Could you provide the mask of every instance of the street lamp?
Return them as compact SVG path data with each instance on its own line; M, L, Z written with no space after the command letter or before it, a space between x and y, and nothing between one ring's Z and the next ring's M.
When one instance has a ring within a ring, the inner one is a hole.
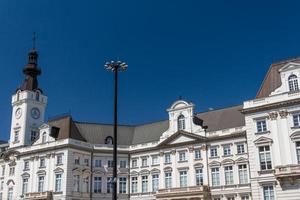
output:
M106 62L105 65L104 65L107 70L114 72L114 118L114 128L113 147L113 183L112 200L117 200L117 137L118 109L117 102L118 104L118 72L120 71L124 71L127 69L127 65L125 62L117 61L112 61L110 62Z

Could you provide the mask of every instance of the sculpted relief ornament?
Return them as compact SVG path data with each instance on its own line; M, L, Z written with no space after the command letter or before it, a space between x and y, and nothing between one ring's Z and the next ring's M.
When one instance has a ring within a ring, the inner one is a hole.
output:
M278 116L278 113L276 112L273 112L269 113L269 118L272 120L276 120Z

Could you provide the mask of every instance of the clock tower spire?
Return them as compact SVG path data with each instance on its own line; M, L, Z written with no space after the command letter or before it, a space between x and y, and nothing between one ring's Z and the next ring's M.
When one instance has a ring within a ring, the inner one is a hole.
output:
M39 87L37 77L41 74L41 70L38 66L38 53L36 49L35 50L35 43L33 47L28 54L28 62L23 69L23 71L25 78L21 86L17 89L16 93L12 97L12 108L13 106L10 140L10 148L14 148L22 146L31 145L39 135L39 128L44 122L44 116L45 110L47 103L47 98ZM35 42L35 36L34 39Z

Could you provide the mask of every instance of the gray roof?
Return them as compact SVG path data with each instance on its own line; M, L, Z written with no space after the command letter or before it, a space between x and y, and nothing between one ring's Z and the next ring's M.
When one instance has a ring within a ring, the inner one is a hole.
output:
M68 137L84 141L95 144L104 144L106 137L113 136L113 126L109 124L102 124L81 122L73 121L70 116L66 116L60 118L56 120L55 119L50 121L50 125L56 126L60 128L60 138L64 138ZM132 145L151 142L158 141L160 137L169 127L169 120L165 120L157 122L142 125L132 126L122 125L118 126L118 143L121 145ZM240 106L236 106L210 111L196 114L195 117L203 121L203 126L207 126L207 131L214 131L231 128L244 126L245 124L243 114L239 111L242 109L242 105L238 105ZM61 123L56 123L59 121Z
M95 144L104 144L105 139L109 136L113 136L113 127L112 125L98 124L90 123L74 122L77 127L81 135L89 142ZM134 127L130 126L118 126L118 144L123 145L130 145L133 137L134 131Z
M243 115L241 111L243 107L242 105L237 105L239 106L235 106L211 111L197 114L196 116L201 119L203 120L203 125L208 127L206 131L214 131L232 128L236 127L240 127L245 125L245 120Z

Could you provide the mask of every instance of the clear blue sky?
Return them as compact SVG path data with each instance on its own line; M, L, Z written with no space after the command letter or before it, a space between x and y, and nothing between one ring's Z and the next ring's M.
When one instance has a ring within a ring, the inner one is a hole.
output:
M137 124L150 122L167 118L166 110L180 95L185 99L195 103L197 112L207 111L209 107L217 108L240 104L245 100L254 98L259 87L270 64L275 61L300 55L299 3L290 1L248 1L227 1L171 0L167 1L157 0L113 0L107 1L91 0L87 1L33 0L20 1L14 0L0 0L0 67L1 71L0 88L0 139L8 139L11 119L11 96L23 79L22 70L27 61L27 53L31 46L32 33L37 31L38 37L37 47L40 54L39 64L44 74L39 78L41 87L49 98L46 118L71 111L75 120L94 122L111 123L113 118L113 75L102 68L105 61L118 58L128 63L129 69L120 76L120 124Z

